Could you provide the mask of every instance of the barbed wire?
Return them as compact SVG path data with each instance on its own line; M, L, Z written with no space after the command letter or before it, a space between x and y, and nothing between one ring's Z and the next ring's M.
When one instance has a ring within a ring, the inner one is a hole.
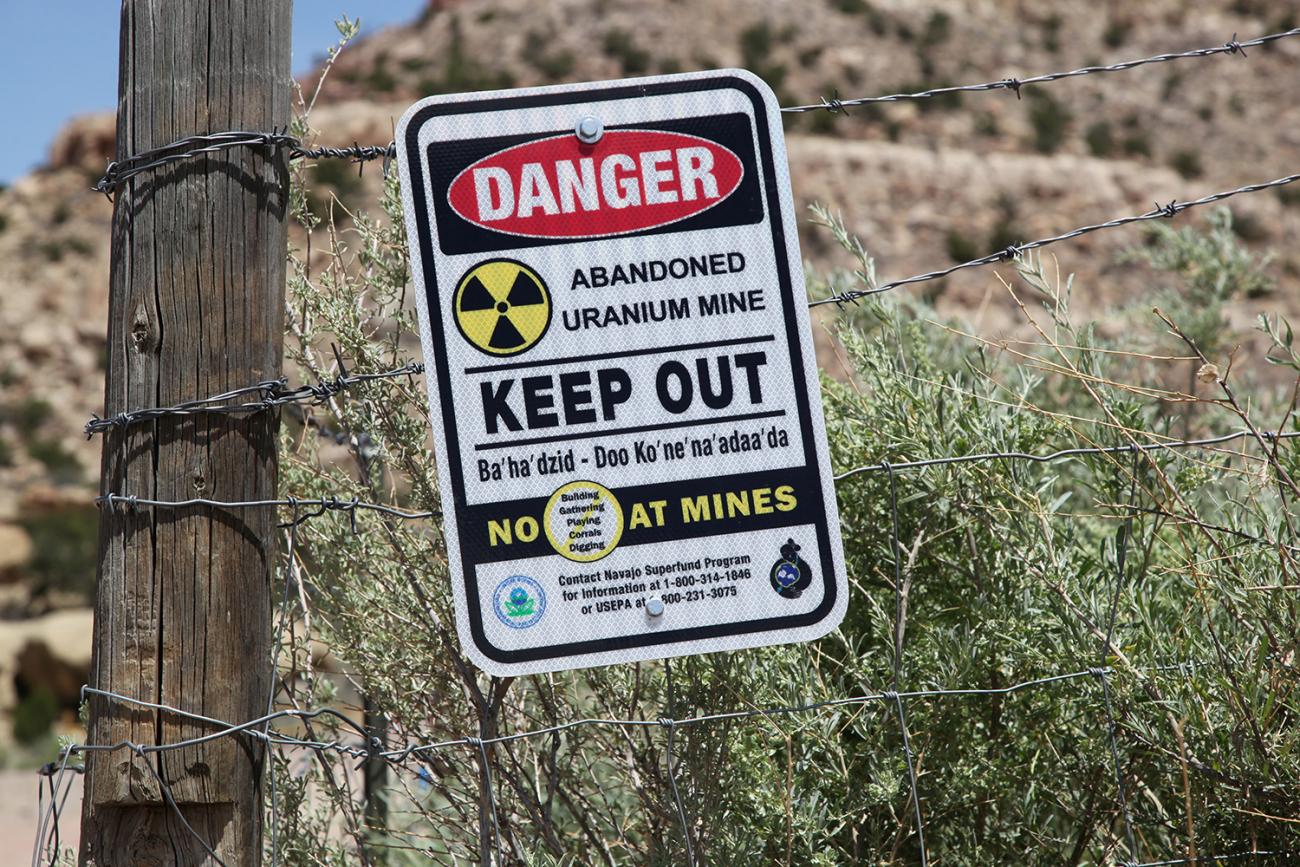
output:
M295 136L274 129L270 132L246 131L230 131L186 136L161 146L146 150L118 161L109 161L104 173L90 189L109 195L130 178L145 172L199 156L237 148L288 149L289 159L345 159L360 164L383 159L383 173L387 175L391 161L397 156L395 143L381 146L356 144L343 147L307 147Z
M409 377L424 373L425 365L419 362L409 362L393 369L377 373L351 374L343 367L338 376L286 390L287 379L283 377L261 382L208 397L182 402L168 407L153 407L126 411L102 418L94 414L84 427L88 439L97 433L170 416L186 416L202 414L253 414L289 404L323 404L335 395L358 384L398 377ZM250 395L257 395L257 400L229 403Z
M61 792L64 802L71 787L63 785L66 774L84 773L84 767L70 764L72 756L127 751L141 758L199 746L222 738L244 735L268 745L340 754L357 759L380 759L393 765L458 748L465 748L482 753L488 747L591 727L660 728L670 735L676 729L719 723L814 713L829 709L878 703L898 707L904 699L935 699L1002 696L1089 678L1099 678L1103 684L1116 673L1109 666L1094 667L1024 680L1002 687L984 688L970 687L875 691L852 696L801 703L709 713L676 718L671 715L654 718L587 717L545 727L487 737L467 736L433 742L414 743L399 749L381 750L376 735L338 709L327 707L308 710L285 708L239 723L228 722L173 706L86 685L82 689L82 701L92 696L110 701L153 710L218 727L216 731L167 743L140 743L125 739L109 744L73 743L61 749L58 758L38 771L52 792ZM308 740L268 731L271 723L283 720L307 721L323 717L333 719L355 736L356 742ZM51 803L44 805L38 827L38 852L43 838L57 840L58 808L51 810ZM1205 666L1193 661L1131 668L1135 675L1178 670L1186 678ZM1157 862L1117 861L1115 867L1157 867L1197 862L1177 859ZM167 784L161 777L154 776L165 802L176 809ZM1290 853L1257 852L1213 857L1199 856L1202 861L1225 860L1253 854L1266 855ZM684 813L678 794L678 810L685 825ZM913 804L919 804L919 798L913 794Z
M1049 73L1023 78L1008 78L976 84L938 87L922 91L846 99L822 97L819 103L782 107L782 112L799 113L823 110L833 113L846 113L847 108L866 105L928 99L946 95L1005 90L1014 92L1018 99L1023 87L1090 75L1121 72L1147 65L1186 59L1209 57L1222 54L1248 56L1245 49L1300 35L1300 27L1239 42L1236 35L1221 45L1178 52L1159 54L1108 65L1093 65L1066 71Z
M396 144L306 147L299 138L277 129L270 132L248 131L230 131L193 135L108 163L104 173L91 188L108 196L123 183L138 174L194 157L236 148L287 148L290 159L344 159L362 166L369 161L382 160L385 177L396 154ZM975 84L938 87L922 91L845 99L823 96L819 103L781 107L782 112L795 114L821 110L844 114L850 107L893 102L923 100L951 94L1009 90L1020 96L1021 88L1090 75L1123 72L1147 65L1226 54L1248 57L1247 49L1300 35L1299 27L1242 41L1234 33L1231 39L1221 45L1154 55L1109 65L1097 65L1021 78L1008 78Z
M230 501L207 498L191 498L180 500L165 500L115 492L107 492L95 498L95 504L108 509L133 511L142 508L181 509L199 506L235 509L258 508L291 508L294 517L280 527L291 527L328 512L340 512L349 514L354 532L356 511L372 511L395 519L422 520L442 516L439 510L407 510L384 504L364 501L355 496L348 497L335 495L313 498L292 497L252 500ZM837 482L863 473L900 471L966 463L1010 460L1043 463L1085 456L1158 451L1213 446L1240 439L1258 437L1265 441L1279 441L1300 437L1300 431L1262 431L1240 430L1218 436L1198 439L1164 441L1155 443L1134 443L1116 446L1071 448L1040 455L1016 451L990 452L897 462L884 461L843 471L831 477ZM1211 528L1234 532L1227 528Z
M1165 205L1156 204L1152 210L1136 215L1126 216L1076 228L1060 234L1028 242L1012 244L1003 250L926 273L859 290L852 290L808 302L810 308L830 304L841 305L908 285L940 279L959 271L1014 259L1023 253L1099 231L1147 221L1172 218L1181 212L1236 196L1284 186L1300 180L1300 172L1269 181L1247 185L1231 190L1215 193L1187 202L1172 201Z

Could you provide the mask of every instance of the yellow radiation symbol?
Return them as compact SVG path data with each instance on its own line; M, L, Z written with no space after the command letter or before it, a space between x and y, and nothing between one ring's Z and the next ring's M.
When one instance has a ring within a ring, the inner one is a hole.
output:
M459 280L454 299L454 310L457 326L466 340L482 352L497 356L508 356L521 353L532 347L547 331L552 315L552 306L549 292L539 275L523 263L498 258L475 265Z

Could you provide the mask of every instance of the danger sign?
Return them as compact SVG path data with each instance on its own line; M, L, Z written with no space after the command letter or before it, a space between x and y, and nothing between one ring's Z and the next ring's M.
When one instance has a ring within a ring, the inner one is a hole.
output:
M424 99L404 114L397 137L412 267L418 301L458 632L469 656L487 673L514 675L807 640L830 632L844 616L847 588L778 106L770 90L749 72L724 71Z

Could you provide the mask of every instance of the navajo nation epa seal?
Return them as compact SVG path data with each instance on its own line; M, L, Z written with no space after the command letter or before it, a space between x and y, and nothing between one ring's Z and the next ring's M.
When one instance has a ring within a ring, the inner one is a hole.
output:
M769 577L772 587L780 596L790 599L797 599L813 583L812 567L797 554L801 548L790 538L780 549L780 557L771 568Z
M515 629L526 629L536 624L544 614L546 606L546 595L542 587L532 578L520 575L514 575L500 582L494 592L493 604L496 615L505 626Z

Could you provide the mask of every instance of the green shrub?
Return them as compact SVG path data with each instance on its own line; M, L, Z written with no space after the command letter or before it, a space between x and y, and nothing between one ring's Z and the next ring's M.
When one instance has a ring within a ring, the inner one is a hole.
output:
M1275 193L1280 202L1287 207L1300 207L1300 186L1293 185L1275 188Z
M1190 179L1201 177L1203 173L1203 169L1200 157L1196 151L1181 149L1170 155L1169 165L1183 177Z
M1131 156L1151 156L1152 148L1149 134L1138 126L1126 132L1122 145L1124 152Z
M1258 297L1272 292L1275 283L1267 271L1271 256L1254 254L1242 246L1232 211L1224 206L1211 211L1205 232L1194 227L1177 228L1160 223L1151 224L1147 230L1147 245L1127 250L1125 260L1145 262L1174 281L1157 290L1159 303L1207 354L1212 356L1229 345L1232 339L1224 312L1227 303L1238 297ZM1179 345L1162 337L1170 350ZM1143 299L1144 308L1151 302Z
M951 35L952 29L952 20L949 14L941 10L936 10L928 17L920 38L920 44L927 48L935 47L947 41Z
M1121 46L1127 41L1131 28L1130 22L1113 17L1108 23L1103 33L1103 41L1109 48L1117 48Z
M0 212L0 233L6 231L9 225L9 218L7 214L3 212Z
M807 113L807 123L809 132L816 135L831 135L836 131L838 120L837 116L830 111L820 110Z
M357 166L349 161L325 159L316 161L310 167L318 184L331 188L334 196L346 207L350 209L356 205L357 198L364 188ZM307 207L316 218L322 220L327 219L330 213L330 198L318 189L313 189L308 197Z
M1253 213L1247 212L1233 211L1231 226L1234 234L1243 241L1250 243L1260 243L1268 240L1271 236L1268 225Z
M395 90L397 85L397 79L388 68L388 60L387 55L382 53L377 56L371 69L366 79L367 87L379 93L389 93Z
M13 446L4 438L0 436L0 467L10 467L14 465L14 458L15 454Z
M60 484L73 484L82 481L84 471L76 456L67 450L56 438L35 438L28 442L27 449L29 456L43 465L53 481Z
M440 74L427 75L418 82L417 86L422 95L434 95L448 93L469 92L510 88L514 83L513 77L506 69L495 69L480 62L465 49L463 31L459 16L452 15L449 26L449 43Z
M777 35L766 21L747 27L740 35L739 40L743 67L753 72L769 84L777 92L779 101L785 101L782 88L787 74L786 66L776 62L771 58L777 43Z
M888 16L876 8L866 0L830 0L830 6L843 13L850 15L861 15L866 18L868 26L876 36L884 36L888 32L890 20Z
M764 21L746 28L740 35L739 39L742 61L747 68L765 64L774 47L774 34L769 24Z
M974 119L974 126L975 132L979 135L987 137L997 137L1000 133L1000 126L996 115L991 112L978 112Z
M0 406L0 421L6 421L12 423L22 436L30 436L49 420L53 412L53 406L43 398L31 396L16 403Z
M47 737L50 733L59 712L58 701L50 691L43 687L38 687L29 694L23 697L13 709L12 718L12 732L15 739L21 743L31 745Z
M976 241L955 228L949 230L946 236L946 248L949 258L954 262L964 262L976 259L981 255Z
M651 54L637 45L633 36L625 30L614 29L606 32L603 41L603 50L609 56L619 61L623 73L627 75L642 75L650 69Z
M1033 145L1039 152L1049 154L1055 152L1063 142L1073 118L1069 110L1049 94L1041 90L1030 90L1027 97L1029 117L1033 132Z
M1294 496L1285 479L1300 476L1295 448L1230 445L1214 451L1123 450L1130 441L1156 445L1190 421L1179 362L1146 354L1169 328L1149 313L1153 303L1198 336L1196 309L1247 286L1260 267L1216 212L1210 233L1153 223L1149 264L1187 306L1144 292L1121 330L1073 319L1069 296L1093 294L1033 254L998 269L1032 313L999 333L1024 333L1024 340L962 336L976 329L927 307L920 292L900 291L828 312L853 381L823 381L823 407L833 470L874 467L835 483L849 582L848 614L838 629L816 642L671 660L672 694L665 663L650 662L498 680L479 674L462 656L440 522L392 522L373 516L320 515L295 531L301 586L285 601L295 619L305 598L314 615L288 638L296 655L324 645L360 677L398 744L434 743L386 791L403 809L370 824L351 792L328 784L355 768L356 757L326 751L306 765L291 754L273 756L283 863L352 864L363 845L446 864L482 862L480 827L498 822L507 864L686 864L684 832L699 864L908 865L920 862L897 706L904 706L932 864L978 865L1150 863L1188 853L1187 814L1194 818L1198 853L1295 850L1300 731L1294 720L1296 610L1291 595ZM323 340L335 340L357 370L379 370L409 356L412 328L399 186L387 183L381 217L360 219L354 245L367 252L365 273L308 282L296 257L288 301L299 314L287 351L311 380ZM340 495L439 509L423 394L397 379L339 396L337 423L374 439L376 486L290 430L282 437L281 490L297 497ZM1263 429L1286 417L1290 393L1259 386L1243 356L1232 371L1249 418ZM987 460L899 470L901 460L1012 452L1039 454L1093 443L1121 450L1051 463ZM818 218L854 261L854 273L809 274L813 287L873 288L874 262L824 211ZM1203 404L1191 430L1206 435L1238 429L1244 420L1217 401ZM324 676L287 680L295 705L316 708L331 702ZM817 709L669 726L654 721L807 704ZM1111 732L1136 830L1129 852L1115 780ZM899 691L974 688L998 694L876 698L892 688L897 663ZM481 760L491 771L493 811L478 811ZM336 721L319 717L312 736L356 740ZM995 202L1002 235L1011 235L1017 213L1010 200ZM907 589L906 620L897 627L896 575ZM636 720L627 726L564 725L584 718ZM488 731L512 740L465 746ZM366 829L342 842L339 827ZM1220 341L1238 340L1219 322Z
M1043 37L1043 47L1045 51L1054 54L1058 53L1061 47L1060 35L1063 24L1063 20L1060 15L1053 13L1042 23Z
M32 541L33 556L25 570L33 582L33 591L38 594L53 590L81 595L89 600L93 595L98 558L98 511L93 508L71 508L48 511L42 511L23 517L19 522Z
M536 30L531 30L526 34L523 52L523 59L545 76L548 80L555 81L563 79L571 74L575 66L575 59L572 53L566 50L552 52L548 49L553 38Z
M94 248L89 240L78 236L69 237L65 242L66 246L69 251L75 254L83 257L91 254Z
M1110 123L1104 120L1095 122L1088 127L1085 132L1085 139L1090 152L1093 156L1102 158L1111 156L1115 147Z
M1181 87L1185 79L1183 70L1173 69L1168 72L1165 78L1162 88L1162 99L1166 101L1171 100Z

